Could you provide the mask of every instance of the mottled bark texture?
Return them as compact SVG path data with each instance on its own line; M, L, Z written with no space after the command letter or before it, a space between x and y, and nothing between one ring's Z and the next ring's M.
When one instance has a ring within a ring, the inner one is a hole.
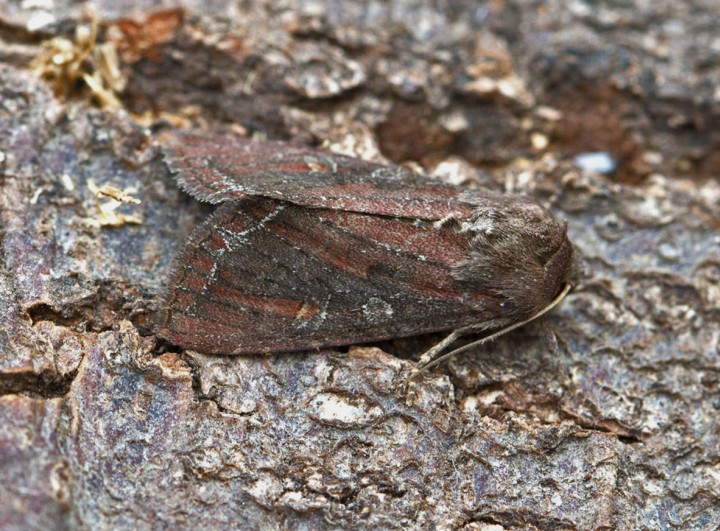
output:
M665 0L649 3L477 1L316 2L166 2L169 10L157 12L156 2L96 2L100 41L119 50L125 89L117 94L122 109L79 77L56 92L28 66L49 38L75 40L74 28L89 21L75 2L0 2L0 518L1 529L299 528L640 529L715 529L720 518L720 140L720 65L715 2ZM209 210L178 192L151 139L171 126L221 123L277 138L320 144L377 161L412 162L449 181L533 194L569 223L570 236L582 258L581 284L550 317L437 368L399 396L394 387L431 338L313 353L225 358L184 352L156 340L150 327L171 259L184 237ZM609 177L583 172L572 164L572 155L593 150L608 151L619 165ZM113 211L92 191L106 183L142 199Z

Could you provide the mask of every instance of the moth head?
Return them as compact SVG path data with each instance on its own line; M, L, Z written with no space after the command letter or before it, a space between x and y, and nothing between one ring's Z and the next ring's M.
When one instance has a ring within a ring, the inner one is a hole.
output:
M572 246L567 237L567 223L556 220L553 215L534 200L523 196L489 195L473 195L471 199L465 199L474 206L470 217L459 222L456 229L468 237L468 258L455 266L454 277L469 284L472 289L481 290L498 298L502 306L517 319L530 317L548 305L571 279L574 270Z

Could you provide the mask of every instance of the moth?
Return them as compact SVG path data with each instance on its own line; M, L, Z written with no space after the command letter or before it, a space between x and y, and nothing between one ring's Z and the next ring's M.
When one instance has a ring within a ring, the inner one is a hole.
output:
M256 141L228 132L175 132L166 137L162 146L166 162L181 188L199 200L220 204L208 220L198 226L174 261L158 322L158 335L181 347L211 354L242 354L305 350L378 341L433 332L453 331L447 338L420 358L416 372L440 361L442 352L463 334L482 333L484 342L545 312L568 292L573 261L573 248L567 237L567 227L533 199L447 185L398 166L384 165L278 141Z

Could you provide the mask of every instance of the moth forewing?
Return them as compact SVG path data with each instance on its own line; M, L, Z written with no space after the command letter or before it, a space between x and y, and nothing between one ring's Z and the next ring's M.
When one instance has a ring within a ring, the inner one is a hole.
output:
M170 167L185 190L201 199L222 204L212 217L194 231L174 263L159 322L158 334L182 347L215 354L234 354L302 350L369 342L440 331L468 329L492 331L521 324L550 304L565 286L572 267L572 249L564 226L533 199L449 186L395 166L387 166L279 142L255 142L245 138L211 133L178 133L166 139L165 152Z

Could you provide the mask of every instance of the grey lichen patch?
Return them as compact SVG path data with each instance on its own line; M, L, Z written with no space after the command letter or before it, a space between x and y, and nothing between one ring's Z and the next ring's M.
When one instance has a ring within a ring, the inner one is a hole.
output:
M309 415L320 422L342 427L360 427L371 423L381 417L383 411L380 407L369 402L364 396L350 396L329 392L317 394L309 403Z
M340 49L325 44L297 43L291 53L293 57L292 66L285 79L286 84L302 96L311 99L317 99L337 97L343 93L356 88L365 82L367 77L363 68L360 64L350 58Z

